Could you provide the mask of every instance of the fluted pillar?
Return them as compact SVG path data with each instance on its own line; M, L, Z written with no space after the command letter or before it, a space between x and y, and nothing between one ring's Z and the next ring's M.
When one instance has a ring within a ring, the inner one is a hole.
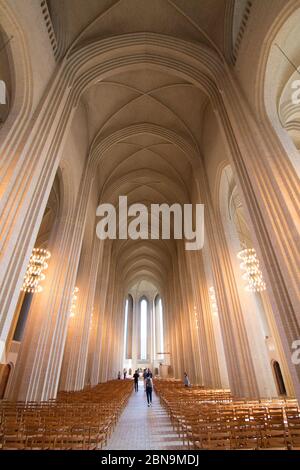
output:
M109 248L107 248L106 244L101 257L99 269L96 293L98 308L96 331L95 348L93 352L92 368L91 385L94 386L101 382L102 364L103 366L102 358L105 346L104 343L105 339L107 316L106 318L105 311L106 301L109 284L111 252Z
M44 291L40 296L35 298L30 311L13 378L10 398L24 400L45 400L56 397L58 386L68 325L70 304L75 281L85 224L86 211L91 185L91 180L86 173L82 179L81 191L79 193L75 212L67 213L66 218L61 218L55 241L51 247L52 256L47 273L47 280Z
M79 288L79 299L78 308L75 316L70 319L70 333L66 347L69 353L65 355L63 366L62 376L65 376L65 383L61 386L66 390L79 390L83 389L86 369L89 339L93 312L94 300L96 285L98 268L101 256L101 249L103 245L97 237L94 230L94 237L93 243L88 252L83 254L83 262L82 271L79 275L78 282L76 283Z
M199 351L197 339L197 326L195 321L194 308L194 294L191 289L191 282L188 271L187 272L186 260L183 243L180 243L177 249L178 251L178 270L180 282L179 284L182 298L182 310L180 313L180 317L182 326L183 342L183 347L187 358L185 360L185 369L188 373L190 379L193 383L197 383L201 378L199 371Z
M198 252L191 254L191 252L187 252L188 265L190 273L191 285L193 293L198 321L198 329L197 334L199 353L199 360L201 368L202 378L203 384L215 388L221 387L221 383L219 365L216 346L216 340L212 321L210 305L207 288L207 283L204 271L202 256L202 254Z
M173 271L173 303L174 319L173 332L175 332L176 342L175 348L176 350L176 377L181 378L186 368L188 368L192 366L189 359L190 345L189 339L190 339L188 330L186 333L185 322L185 307L183 303L180 283L180 279L178 271L178 264Z

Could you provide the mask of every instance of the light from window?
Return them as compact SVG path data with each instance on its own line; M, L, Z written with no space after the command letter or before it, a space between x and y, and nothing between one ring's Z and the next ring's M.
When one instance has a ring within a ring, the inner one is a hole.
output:
M162 301L160 297L159 302L159 321L160 343L160 351L163 352L164 350L163 332L163 314Z
M128 299L126 299L125 308L125 316L124 333L124 357L126 360L127 353L126 355L127 345L127 340L128 334L127 336L128 320Z
M144 298L141 302L141 359L143 360L147 359L147 302Z

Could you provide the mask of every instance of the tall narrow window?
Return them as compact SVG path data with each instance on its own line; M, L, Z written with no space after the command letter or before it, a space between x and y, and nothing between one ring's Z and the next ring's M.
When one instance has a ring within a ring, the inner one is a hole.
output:
M163 312L162 301L160 297L159 302L159 330L160 336L159 334L160 347L160 351L162 352L164 351L164 347L163 330Z
M148 304L147 300L143 299L140 304L141 314L141 360L146 360L147 358L147 310Z
M127 353L126 355L127 349L127 336L128 322L128 299L126 299L125 308L125 313L124 330L124 357L126 360Z
M284 381L279 363L277 361L273 361L273 368L275 375L278 392L279 395L286 395L286 390L285 386Z
M164 350L164 346L163 323L163 309L161 297L158 294L155 299L155 346L156 358L161 361L165 358L163 354Z

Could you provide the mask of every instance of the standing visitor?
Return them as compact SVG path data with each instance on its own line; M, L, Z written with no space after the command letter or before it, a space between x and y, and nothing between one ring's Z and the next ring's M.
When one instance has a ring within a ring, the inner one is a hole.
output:
M147 369L145 368L143 373L144 385L144 389L146 392L146 383L147 373Z
M122 379L121 378L121 372L119 370L118 375L118 380Z
M134 380L135 393L136 392L138 392L138 385L139 375L138 370L136 370L133 376Z
M127 370L125 367L123 371L124 381L126 379L127 371Z
M145 381L146 390L146 394L147 398L148 407L152 406L152 396L153 384L152 377L148 374Z
M186 372L184 372L184 385L185 387L189 387L191 386L190 381Z

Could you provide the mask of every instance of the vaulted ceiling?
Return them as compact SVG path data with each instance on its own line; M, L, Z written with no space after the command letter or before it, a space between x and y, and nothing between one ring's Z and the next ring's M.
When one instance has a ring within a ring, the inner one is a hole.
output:
M134 125L144 125L145 130L120 139L102 155L98 173L99 201L117 204L119 195L128 195L128 204L141 203L150 208L151 203L191 203L192 173L191 155L178 146L175 141L146 130L154 126L171 131L189 144L201 159L201 145L203 122L209 101L205 93L192 84L158 67L143 65L103 79L86 90L81 98L86 108L90 146L96 137L101 139ZM163 34L195 43L200 43L222 54L224 49L225 20L228 3L224 0L47 0L61 53L79 48L89 42L118 35L146 32ZM177 253L175 240L115 240L113 244L113 254L118 272L122 281L128 288L143 279L153 283L159 291L166 280Z
M187 40L197 42L203 42L222 51L224 44L225 18L229 2L225 0L48 0L48 4L58 41L65 50L75 43L80 44L101 37L108 37L119 34L150 31L178 37Z

